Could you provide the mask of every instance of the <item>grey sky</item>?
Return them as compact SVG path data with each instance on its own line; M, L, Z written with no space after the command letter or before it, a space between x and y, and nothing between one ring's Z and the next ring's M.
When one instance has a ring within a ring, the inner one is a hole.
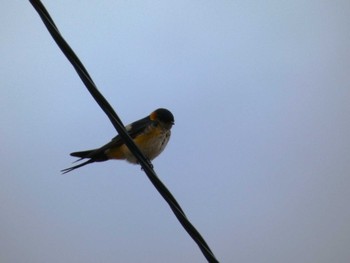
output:
M71 45L83 62L101 91L115 108L125 124L145 116L158 107L166 107L174 113L176 123L170 142L162 155L154 161L155 170L177 199L190 219L207 241L221 262L274 263L349 262L350 226L350 191L350 127L349 123L350 109L350 1L344 1L55 1L44 2L64 37ZM0 11L0 75L1 79L0 98L0 261L5 263L114 262L206 262L201 252L179 224L168 207L139 168L123 162L114 161L90 165L63 176L58 171L69 166L75 159L69 156L70 152L100 146L116 135L113 127L86 90L71 66L54 43L29 1L6 1Z

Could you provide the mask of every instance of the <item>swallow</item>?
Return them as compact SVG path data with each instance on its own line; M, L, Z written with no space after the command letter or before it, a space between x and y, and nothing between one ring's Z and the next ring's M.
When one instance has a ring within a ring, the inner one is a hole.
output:
M171 129L174 124L174 115L168 110L163 108L159 108L146 117L125 126L125 129L147 159L150 161L156 158L165 148L171 136ZM91 163L97 162L101 162L113 159L121 160L125 160L133 164L138 164L138 161L128 148L119 134L108 143L99 148L84 151L74 152L69 155L81 158L76 161L77 162L87 158L88 160L80 164L65 169L61 171L64 174Z

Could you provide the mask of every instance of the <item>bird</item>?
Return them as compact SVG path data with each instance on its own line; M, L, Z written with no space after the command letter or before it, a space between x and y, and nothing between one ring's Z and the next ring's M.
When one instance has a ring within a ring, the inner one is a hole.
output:
M150 161L156 158L165 148L171 136L171 129L174 124L174 116L170 111L164 108L158 108L149 115L126 126L125 129L147 159ZM96 162L101 162L113 159L121 160L125 160L133 164L138 164L138 161L125 144L120 135L116 135L111 141L99 148L88 150L70 153L71 156L81 158L74 162L77 162L87 158L89 160L74 166L61 170L62 174L65 174L88 164Z

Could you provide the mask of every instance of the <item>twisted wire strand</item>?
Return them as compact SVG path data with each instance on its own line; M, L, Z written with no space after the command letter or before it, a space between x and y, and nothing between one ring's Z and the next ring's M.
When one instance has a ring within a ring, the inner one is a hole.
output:
M38 13L54 40L66 57L71 63L84 84L92 96L107 116L124 141L127 146L137 159L151 182L168 204L181 224L191 237L197 244L208 262L218 262L205 240L187 218L184 212L172 194L157 176L150 162L142 153L133 141L126 131L122 122L112 107L97 88L89 74L77 56L68 44L63 38L47 10L39 0L29 0L30 2Z

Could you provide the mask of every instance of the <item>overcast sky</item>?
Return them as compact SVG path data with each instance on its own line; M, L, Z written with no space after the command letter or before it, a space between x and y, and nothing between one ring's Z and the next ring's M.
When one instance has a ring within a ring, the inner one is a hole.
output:
M159 107L169 108L175 116L172 138L162 155L153 162L156 172L178 200L190 220L198 228L220 262L261 263L350 263L350 138L350 0L274 1L199 1L97 0L91 1L45 0L45 4L61 32L85 65L96 84L126 124L143 117ZM39 17L28 1L15 0L2 3L0 11L0 246L0 263L24 263L202 262L206 260L139 167L118 160L88 165L64 176L59 171L70 166L75 159L69 156L69 152L99 147L117 134L109 121L88 93L72 67L55 44Z

